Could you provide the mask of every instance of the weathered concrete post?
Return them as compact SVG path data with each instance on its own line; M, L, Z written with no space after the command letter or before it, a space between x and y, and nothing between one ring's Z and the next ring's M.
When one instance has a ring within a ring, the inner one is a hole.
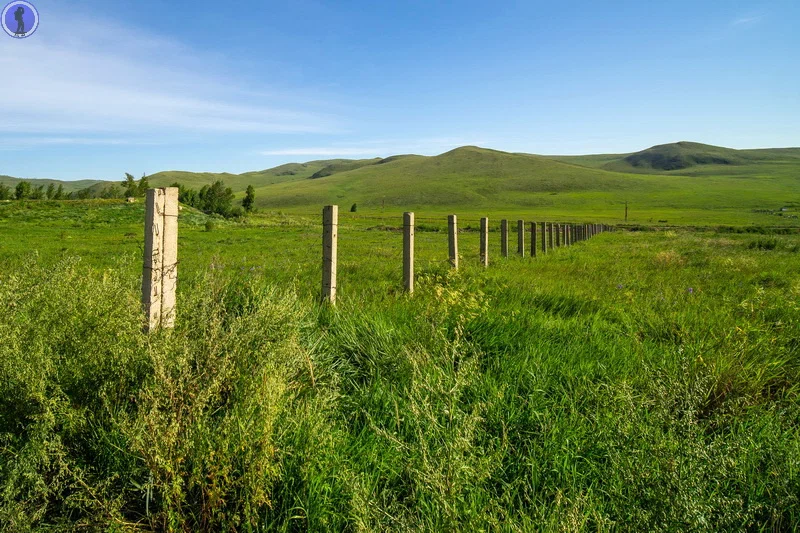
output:
M552 250L554 247L554 245L553 224L549 222L548 227L548 247Z
M536 222L530 222L531 236L531 257L535 258L537 255L537 247L536 226L537 226Z
M164 220L162 282L162 293L161 326L165 328L173 328L175 323L178 256L178 225L179 203L179 188L175 187L164 188Z
M559 224L555 224L555 246L560 248L561 244L561 225Z
M525 231L524 220L519 219L517 223L517 233L518 249L518 253L521 257L525 257Z
M323 208L323 252L322 275L322 301L335 305L336 297L336 290L338 239L338 205L330 205Z
M501 219L501 253L502 257L507 258L508 256L508 219Z
M572 245L572 235L571 226L572 225L569 224L565 225L565 241L568 247Z
M142 293L142 303L146 318L145 331L157 330L160 324L162 299L161 300L162 282L163 248L163 217L165 197L162 189L150 189L146 191L145 217L144 254Z
M413 212L405 212L403 216L403 230L404 234L403 243L403 270L404 288L407 293L414 293L414 235L415 217Z
M146 319L145 330L149 332L163 327L168 328L174 327L177 277L178 188L158 188L148 190L146 194L145 235L143 265L142 303Z
M449 258L452 269L458 269L458 253L457 230L457 215L448 215L448 240Z
M488 217L484 217L480 219L480 262L482 266L487 267L488 265Z
M541 246L541 250L543 255L547 253L547 247L546 226L546 222L542 222L541 225L541 239L542 243Z

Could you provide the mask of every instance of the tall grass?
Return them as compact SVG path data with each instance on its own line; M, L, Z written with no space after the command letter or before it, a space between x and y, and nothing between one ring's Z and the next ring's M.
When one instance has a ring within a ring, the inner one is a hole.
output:
M372 531L792 530L800 525L800 287L796 254L783 247L751 250L748 238L666 233L611 234L534 261L512 258L485 271L466 263L460 274L433 264L422 269L413 298L398 293L376 297L374 272L361 272L363 286L353 279L338 308L318 307L308 295L259 272L226 269L184 274L180 284L178 328L153 335L142 334L135 266L122 262L102 271L75 259L5 263L0 278L0 527L7 531L92 529L182 531Z

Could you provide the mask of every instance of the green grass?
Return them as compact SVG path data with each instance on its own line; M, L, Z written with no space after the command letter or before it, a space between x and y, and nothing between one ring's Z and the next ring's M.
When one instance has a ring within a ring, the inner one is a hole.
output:
M457 274L447 268L447 237L438 216L421 221L417 233L417 290L412 298L402 293L400 217L375 219L342 212L339 247L339 302L335 310L319 306L321 232L318 216L263 214L242 225L223 221L209 233L205 216L185 208L180 215L179 311L176 331L143 335L139 307L143 206L98 201L0 205L0 528L11 531L40 530L376 531L793 530L800 524L800 236L687 230L616 232L537 258L499 258L498 213L491 212L490 268L478 267L478 236L470 216L460 218L462 267Z

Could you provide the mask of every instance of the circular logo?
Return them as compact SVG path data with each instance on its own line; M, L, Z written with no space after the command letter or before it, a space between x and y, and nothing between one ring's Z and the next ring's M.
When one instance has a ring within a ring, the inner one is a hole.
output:
M39 15L37 10L30 2L21 0L11 1L3 10L1 22L4 31L10 36L16 38L24 38L33 34L37 29L39 22Z

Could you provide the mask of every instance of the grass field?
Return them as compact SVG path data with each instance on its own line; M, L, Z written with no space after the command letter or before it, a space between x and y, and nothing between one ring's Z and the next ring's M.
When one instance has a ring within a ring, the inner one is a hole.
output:
M617 231L538 258L499 258L499 233L490 234L490 268L478 267L477 208L460 216L462 268L456 273L448 269L444 209L417 212L417 290L412 298L402 293L400 217L393 213L340 213L339 302L335 310L319 306L321 233L319 212L262 213L241 224L220 220L207 232L205 216L185 207L180 216L179 312L176 331L143 335L139 307L144 206L113 201L0 203L0 515L3 530L336 531L633 531L794 530L800 521L800 235L765 229L746 234L722 230ZM548 208L504 212L486 207L495 231L501 216L544 220ZM704 220L725 224L726 217L697 208ZM578 210L575 221L591 221L593 209Z

